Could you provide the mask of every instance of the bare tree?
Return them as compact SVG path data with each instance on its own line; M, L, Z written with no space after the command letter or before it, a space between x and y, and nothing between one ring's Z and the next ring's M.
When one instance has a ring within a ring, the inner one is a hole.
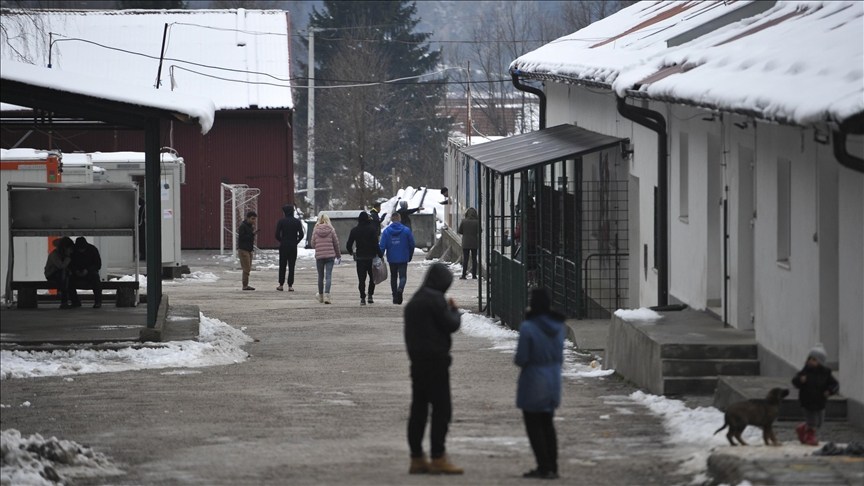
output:
M3 3L4 8L0 12L0 42L2 49L10 54L12 59L29 64L36 64L43 56L49 47L49 30L44 18L39 12L20 7L27 2L8 1Z

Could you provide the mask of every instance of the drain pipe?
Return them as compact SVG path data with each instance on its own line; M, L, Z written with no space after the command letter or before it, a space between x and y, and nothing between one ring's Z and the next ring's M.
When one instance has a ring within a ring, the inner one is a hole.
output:
M519 79L520 71L516 69L511 70L512 83L516 89L525 92L538 96L540 105L539 122L541 130L546 128L546 96L543 90L522 84Z
M658 272L658 307L662 308L668 305L668 291L669 287L668 276L668 178L667 155L668 155L666 122L664 117L659 113L648 109L627 104L626 99L616 96L618 112L625 118L632 121L657 133L657 169L658 187L656 224L657 240L657 259L656 264Z
M833 144L833 150L835 157L841 165L857 172L864 173L864 160L853 155L847 151L846 146L847 134L864 134L864 112L860 112L841 123L838 130L834 131Z

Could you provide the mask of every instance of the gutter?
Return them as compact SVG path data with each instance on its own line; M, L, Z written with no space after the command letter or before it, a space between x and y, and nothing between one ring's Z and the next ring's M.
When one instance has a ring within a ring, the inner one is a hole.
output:
M627 104L626 99L616 96L618 112L625 118L634 122L657 133L658 140L657 167L658 191L656 202L658 206L656 211L655 232L657 257L655 263L658 273L658 291L657 306L663 307L668 305L669 282L668 273L668 167L667 159L668 155L666 121L660 113L648 109Z
M540 129L542 130L546 128L546 96L543 90L522 84L519 78L521 72L517 69L513 69L511 72L512 81L514 86L517 90L529 93L538 96L540 107L539 119Z
M847 168L860 173L864 173L864 159L859 158L848 152L846 144L848 134L864 134L864 112L860 112L845 120L839 125L839 129L833 132L833 148L834 156L841 165Z

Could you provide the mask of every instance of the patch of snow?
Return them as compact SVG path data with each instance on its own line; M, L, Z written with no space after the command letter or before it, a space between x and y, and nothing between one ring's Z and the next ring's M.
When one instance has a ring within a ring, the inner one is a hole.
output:
M621 319L627 321L655 321L661 319L663 316L655 311L647 308L640 308L638 309L619 309L614 312L615 315Z
M103 454L69 440L61 440L54 437L47 439L36 433L25 438L17 429L8 429L0 432L0 451L2 451L2 468L0 468L0 485L52 486L58 484L69 484L70 480L121 475L125 473L115 466L110 459Z
M254 339L218 319L205 317L202 313L198 341L173 341L162 343L151 343L139 348L124 348L107 350L81 349L38 351L0 350L0 380L9 379L126 371L135 370L186 367L201 367L230 364L245 361L249 355L241 347Z

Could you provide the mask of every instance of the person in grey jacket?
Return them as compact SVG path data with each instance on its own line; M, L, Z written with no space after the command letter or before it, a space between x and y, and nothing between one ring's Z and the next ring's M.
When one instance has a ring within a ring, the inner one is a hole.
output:
M480 241L480 221L478 217L476 209L470 207L466 210L464 219L459 223L458 232L462 237L462 247L463 251L462 266L462 274L460 279L466 279L469 257L470 256L472 278L477 280L477 253Z
M557 456L557 439L554 424L554 410L560 405L562 383L563 343L566 335L564 317L551 309L551 300L547 291L542 288L532 290L526 318L519 327L519 338L513 362L521 368L518 380L516 406L522 410L527 434L537 462L537 468L522 475L527 478L558 479Z

